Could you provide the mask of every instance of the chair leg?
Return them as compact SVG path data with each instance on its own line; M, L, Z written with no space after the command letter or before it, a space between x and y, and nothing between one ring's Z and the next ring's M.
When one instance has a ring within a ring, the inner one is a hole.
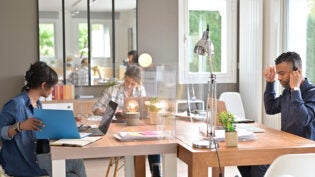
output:
M120 157L118 157L120 156L116 157L115 167L114 172L114 177L118 176L117 175L118 168Z
M111 157L109 161L108 168L107 166L106 176L104 177L108 177L110 169L113 164L113 161L115 157Z

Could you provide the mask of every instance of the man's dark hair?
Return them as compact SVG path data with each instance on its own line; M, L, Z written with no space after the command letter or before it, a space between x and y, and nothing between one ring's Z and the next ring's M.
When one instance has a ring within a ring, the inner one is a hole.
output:
M302 69L302 63L301 58L299 54L295 52L287 52L283 53L275 59L275 64L277 65L283 62L288 62L293 64L293 67L297 67L298 69Z
M46 82L46 87L49 88L53 87L58 81L58 77L57 73L44 62L38 61L40 62L35 62L35 63L31 65L28 71L26 71L25 78L26 84L22 89L22 91L26 90L27 91L33 88L35 88L40 87L43 82Z
M137 51L136 50L132 50L128 52L128 56L131 55L137 55Z

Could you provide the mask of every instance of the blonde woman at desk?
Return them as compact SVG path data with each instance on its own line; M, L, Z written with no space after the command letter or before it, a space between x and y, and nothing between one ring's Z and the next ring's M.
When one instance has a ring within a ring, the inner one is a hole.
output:
M55 71L50 68L45 62L35 62L25 74L25 81L26 83L22 90L22 92L10 100L4 105L1 113L0 114L0 127L2 146L0 153L0 162L7 175L14 176L52 176L52 163L50 153L49 140L37 140L35 131L39 131L43 124L39 119L33 118L33 112L34 108L42 108L39 98L40 96L47 97L51 94L53 87L58 81L58 77ZM82 160L66 160L66 167L67 177L86 177L85 167Z
M111 100L117 103L118 103L119 110L115 114L118 119L123 117L123 113L124 101L125 97L131 97L131 96L135 97L144 96L146 95L145 90L141 83L142 77L142 70L139 66L131 64L127 69L124 76L124 82L121 84L117 85L107 88L103 91L101 96L94 105L92 109L93 113L96 115L103 115L107 104ZM152 175L152 177L160 177L160 155L148 155L148 158Z

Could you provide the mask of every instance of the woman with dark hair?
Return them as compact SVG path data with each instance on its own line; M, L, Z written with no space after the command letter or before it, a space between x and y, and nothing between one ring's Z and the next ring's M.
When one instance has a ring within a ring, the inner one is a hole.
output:
M49 142L47 141L41 141L37 140L35 132L40 130L40 127L44 126L43 122L36 118L33 118L33 114L34 108L42 108L39 98L40 96L47 97L51 94L53 87L58 81L58 77L55 71L50 68L45 62L36 62L31 65L25 76L25 85L22 89L22 92L7 102L3 107L0 117L0 139L2 142L2 147L0 153L0 163L7 174L11 176L41 176L52 175L52 165L50 153ZM66 160L66 166L67 176L73 176L86 177L84 165L82 160ZM40 142L46 142L46 144L38 143Z

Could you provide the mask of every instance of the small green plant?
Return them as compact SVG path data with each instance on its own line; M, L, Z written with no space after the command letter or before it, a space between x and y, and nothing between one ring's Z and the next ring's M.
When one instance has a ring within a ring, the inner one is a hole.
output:
M233 114L226 111L222 112L219 115L219 120L226 132L233 132L237 131L235 129L234 122L235 124L234 120L234 116Z
M149 107L148 105L148 110L151 112L156 112L160 111L160 109L162 108L158 107L159 100L160 102L159 98L155 97L152 97L150 100Z

